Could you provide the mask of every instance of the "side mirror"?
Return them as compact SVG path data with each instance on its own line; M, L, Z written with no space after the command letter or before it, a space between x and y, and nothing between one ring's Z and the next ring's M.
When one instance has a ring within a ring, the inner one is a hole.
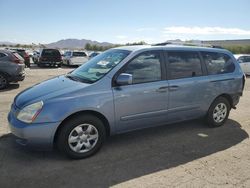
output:
M116 84L120 86L124 85L128 85L132 84L132 75L130 74L125 73L121 73L117 78L116 80Z

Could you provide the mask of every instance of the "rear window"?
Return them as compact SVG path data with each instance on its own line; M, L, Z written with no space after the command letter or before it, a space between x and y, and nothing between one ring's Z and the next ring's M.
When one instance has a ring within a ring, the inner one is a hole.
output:
M227 55L222 53L210 52L202 52L202 56L206 65L209 76L210 75L220 74L229 73L233 72L235 70L235 66L232 59Z
M58 50L52 49L44 49L42 52L42 56L51 56L56 57L54 56L58 57L61 56L60 52Z
M85 52L73 52L73 56L78 57L86 57L87 56Z
M15 51L23 53L25 52L25 50L21 50L19 49Z
M18 57L18 59L23 61L23 57L18 53L14 52L12 53L17 59Z
M250 56L242 56L238 59L240 63L250 62Z

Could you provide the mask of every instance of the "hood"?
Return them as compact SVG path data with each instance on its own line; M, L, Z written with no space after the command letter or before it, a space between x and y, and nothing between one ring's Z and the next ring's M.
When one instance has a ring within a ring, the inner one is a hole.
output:
M71 80L68 78L64 76L59 76L40 83L34 86L23 91L17 95L14 101L16 106L19 108L22 108L27 105L41 100L45 101L48 99L66 94L84 88L90 84L87 84Z

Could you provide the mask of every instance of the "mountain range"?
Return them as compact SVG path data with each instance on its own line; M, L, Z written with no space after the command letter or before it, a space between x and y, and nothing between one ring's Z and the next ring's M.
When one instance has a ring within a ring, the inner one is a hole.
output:
M66 48L71 49L84 48L87 43L91 44L91 45L108 46L113 45L112 43L106 42L100 42L91 40L83 39L65 39L55 42L46 44L42 44L49 48ZM11 45L13 46L17 44L17 43L10 42L6 41L0 41L0 45L2 45L4 44L8 46Z
M47 44L45 44L46 47L51 48L84 48L87 43L91 44L92 45L109 46L114 44L107 42L101 42L95 41L84 39L78 40L80 39L62 39L64 40L59 40L59 41Z

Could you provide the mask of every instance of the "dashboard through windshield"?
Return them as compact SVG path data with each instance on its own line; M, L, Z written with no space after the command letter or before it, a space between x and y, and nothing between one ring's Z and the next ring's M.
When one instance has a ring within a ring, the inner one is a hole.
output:
M93 83L100 79L104 76L118 64L131 53L127 50L113 49L111 49L100 54L87 62L69 74L69 76L78 78L78 80L82 80L82 82Z

